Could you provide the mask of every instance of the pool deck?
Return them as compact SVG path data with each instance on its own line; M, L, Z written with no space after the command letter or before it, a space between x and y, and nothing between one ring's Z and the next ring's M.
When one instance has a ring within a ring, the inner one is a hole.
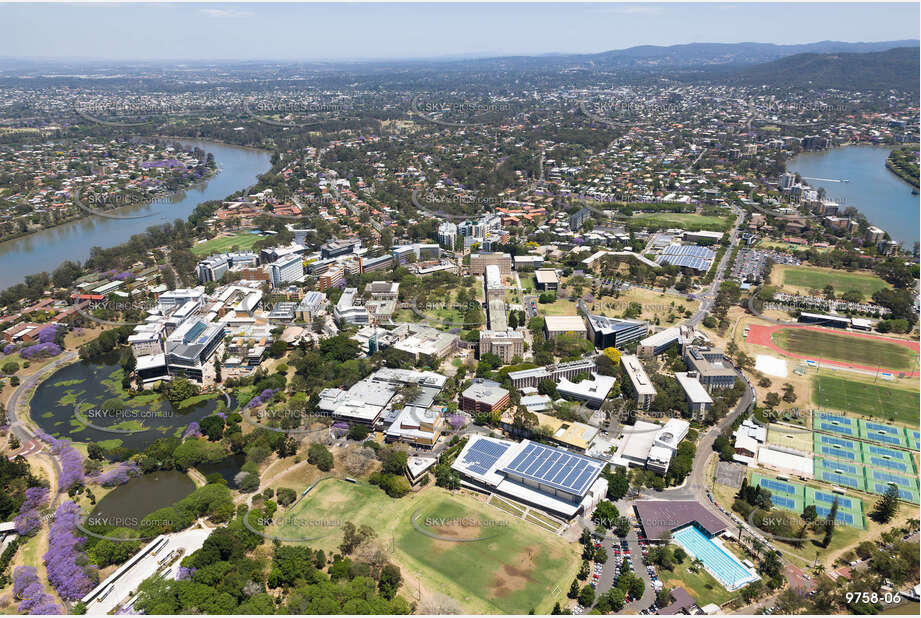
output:
M734 591L754 581L761 579L758 575L746 566L731 552L726 549L722 544L719 538L715 537L710 537L698 529L699 533L715 546L749 575L748 577L742 578L730 585L701 558L700 559L705 569L709 573L722 585L729 591ZM673 536L673 540L683 548L694 558L699 558L692 549L686 546ZM674 532L677 533L696 526L692 524Z

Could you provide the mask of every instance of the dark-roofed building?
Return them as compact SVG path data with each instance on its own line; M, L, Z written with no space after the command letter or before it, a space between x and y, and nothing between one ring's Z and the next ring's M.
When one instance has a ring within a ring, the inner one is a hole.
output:
M666 501L645 501L637 502L634 506L638 518L648 539L652 541L662 540L665 534L692 523L712 537L721 533L727 528L727 524L720 518L696 501Z
M679 586L670 591L670 596L673 602L658 611L658 615L670 615L685 614L692 615L698 606L694 600L684 588Z

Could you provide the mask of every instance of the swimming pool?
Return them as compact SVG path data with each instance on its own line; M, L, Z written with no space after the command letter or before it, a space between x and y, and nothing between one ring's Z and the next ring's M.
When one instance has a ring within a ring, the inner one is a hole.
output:
M672 538L687 551L689 555L700 560L706 569L725 587L731 591L759 578L748 569L735 557L723 549L693 525L672 532Z

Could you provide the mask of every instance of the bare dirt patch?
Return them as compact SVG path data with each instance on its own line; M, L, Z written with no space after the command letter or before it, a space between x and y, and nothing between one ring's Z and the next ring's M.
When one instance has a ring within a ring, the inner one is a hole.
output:
M506 564L495 574L491 589L492 595L496 597L504 597L525 588L529 584L535 581L531 576L533 565L529 551L525 550L519 552L519 560L515 561L517 565Z

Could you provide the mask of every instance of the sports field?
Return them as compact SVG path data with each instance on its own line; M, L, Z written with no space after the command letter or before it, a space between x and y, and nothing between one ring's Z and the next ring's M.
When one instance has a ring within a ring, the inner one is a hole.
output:
M258 234L244 233L231 236L221 237L215 238L196 245L191 248L192 253L199 256L225 252L234 247L243 250L247 250L264 237Z
M728 227L729 219L721 216L701 215L690 213L679 213L662 212L658 213L644 213L636 214L630 219L635 222L680 227L688 231L723 231Z
M464 613L526 613L533 608L539 613L548 613L555 601L564 601L566 592L581 563L578 547L549 532L472 498L433 487L400 499L390 499L378 488L364 482L353 484L333 478L322 482L302 500L275 518L284 524L268 532L281 537L326 535L306 542L312 547L335 551L343 535L338 527L318 531L305 526L302 522L326 521L369 525L375 531L379 543L393 552L405 578L418 578L420 570L423 594L437 593L456 601ZM403 590L408 599L415 594L415 590Z
M910 371L917 368L915 354L906 346L876 338L847 335L809 328L780 328L773 333L771 339L773 343L783 350L815 359L826 359L865 366L886 368L898 371Z
M813 402L820 407L850 412L903 423L915 427L919 426L918 412L921 401L918 391L897 388L887 383L875 384L845 379L833 376L817 375L813 382Z
M868 301L873 293L880 289L890 287L888 283L873 274L848 272L841 270L815 267L791 266L777 266L782 272L782 282L785 287L794 287L804 290L822 290L829 285L833 287L837 295L848 291L855 290L861 293Z

